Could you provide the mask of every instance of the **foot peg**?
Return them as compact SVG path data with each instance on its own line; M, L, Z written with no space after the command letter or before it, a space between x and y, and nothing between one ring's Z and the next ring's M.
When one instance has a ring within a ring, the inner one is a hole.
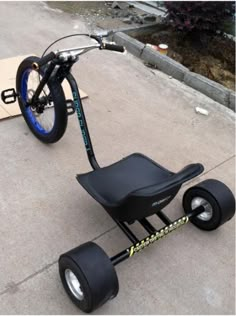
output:
M6 104L8 104L16 102L16 100L19 95L20 94L17 94L14 88L10 88L10 89L3 90L1 93L1 97L2 101Z
M73 100L69 100L71 99L67 100L66 99L67 113L68 117L69 115L73 115L75 112L75 108Z

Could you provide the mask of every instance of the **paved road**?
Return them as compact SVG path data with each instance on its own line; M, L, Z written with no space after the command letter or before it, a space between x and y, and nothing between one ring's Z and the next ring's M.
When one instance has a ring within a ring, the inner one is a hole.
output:
M0 216L1 220L0 237L0 314L76 314L80 313L71 303L62 289L58 274L57 260L60 254L88 240L94 240L111 255L128 246L128 242L106 213L76 182L74 175L90 170L75 115L69 119L67 132L61 141L51 146L45 146L32 136L21 117L0 122ZM234 191L234 126L232 118L228 113L223 114L220 105L188 87L158 71L152 71L132 56L98 51L84 56L74 70L81 87L90 95L84 104L98 160L104 166L134 152L142 152L172 170L177 171L187 164L193 162L202 162L205 166L205 171L197 181L207 178L219 178ZM235 314L235 224L232 220L216 231L209 233L200 231L190 224L126 262L117 267L120 284L120 292L116 299L97 310L97 314ZM83 33L87 28L81 21L63 13L47 11L41 2L0 2L0 58L34 53L39 55L51 41L75 30ZM181 215L181 199L186 187L194 184L195 180L182 188L179 195L167 208L167 213L173 218ZM209 117L198 115L193 111L196 105L207 107L210 112ZM134 224L139 236L143 236L143 231Z

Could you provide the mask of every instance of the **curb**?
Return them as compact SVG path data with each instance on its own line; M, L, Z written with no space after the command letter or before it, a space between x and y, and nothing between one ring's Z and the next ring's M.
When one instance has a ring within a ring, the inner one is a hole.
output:
M226 88L222 85L215 82L199 74L192 72L188 72L184 77L184 83L189 86L197 90L211 98L216 101L228 107L230 107L229 101L230 95L230 90Z
M158 69L167 74L191 87L223 105L235 112L235 91L228 89L222 85L203 76L199 74L189 71L189 69L167 56L163 55L130 36L128 34L135 35L131 33L142 34L149 33L151 29L153 29L154 25L150 25L145 27L132 29L128 29L117 32L112 36L112 40L113 40L119 45L125 46L126 50L135 56L140 58L149 64L157 66Z
M161 54L149 47L145 47L142 52L141 55L141 59L142 59L152 65L156 65L158 69L178 80L183 81L185 74L189 72L189 70L185 67L179 63L175 61L169 57Z
M235 103L236 93L234 92L230 92L230 93L229 108L235 112L236 108L235 110Z
M142 26L138 25L140 26L135 25L128 27L124 27L117 29L112 29L112 33L108 38L112 40L115 34L119 32L120 33L124 33L132 37L134 37L140 34L141 33L142 35L147 34L148 34L155 28L158 30L163 30L165 27L158 22L154 22L156 23L152 23Z

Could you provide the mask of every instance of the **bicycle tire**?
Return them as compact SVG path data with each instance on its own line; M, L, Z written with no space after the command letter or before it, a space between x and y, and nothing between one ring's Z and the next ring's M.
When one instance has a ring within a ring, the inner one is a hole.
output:
M17 71L16 80L16 90L19 95L18 100L21 112L28 126L34 135L41 141L45 143L55 143L62 137L65 132L67 125L67 121L68 117L67 113L66 102L64 92L58 80L52 79L48 81L47 85L50 92L51 98L53 102L54 114L54 121L52 126L49 131L40 125L35 116L31 106L27 105L28 82L29 74L33 71L32 64L40 59L34 56L30 56L23 60L19 66ZM41 70L39 75L43 75L43 70ZM42 114L37 113L38 117Z

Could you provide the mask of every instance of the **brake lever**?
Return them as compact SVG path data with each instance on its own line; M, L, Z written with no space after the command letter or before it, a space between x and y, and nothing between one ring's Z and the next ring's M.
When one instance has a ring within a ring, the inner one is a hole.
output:
M90 35L90 38L94 39L100 44L98 45L102 45L102 37L101 37L97 35Z

